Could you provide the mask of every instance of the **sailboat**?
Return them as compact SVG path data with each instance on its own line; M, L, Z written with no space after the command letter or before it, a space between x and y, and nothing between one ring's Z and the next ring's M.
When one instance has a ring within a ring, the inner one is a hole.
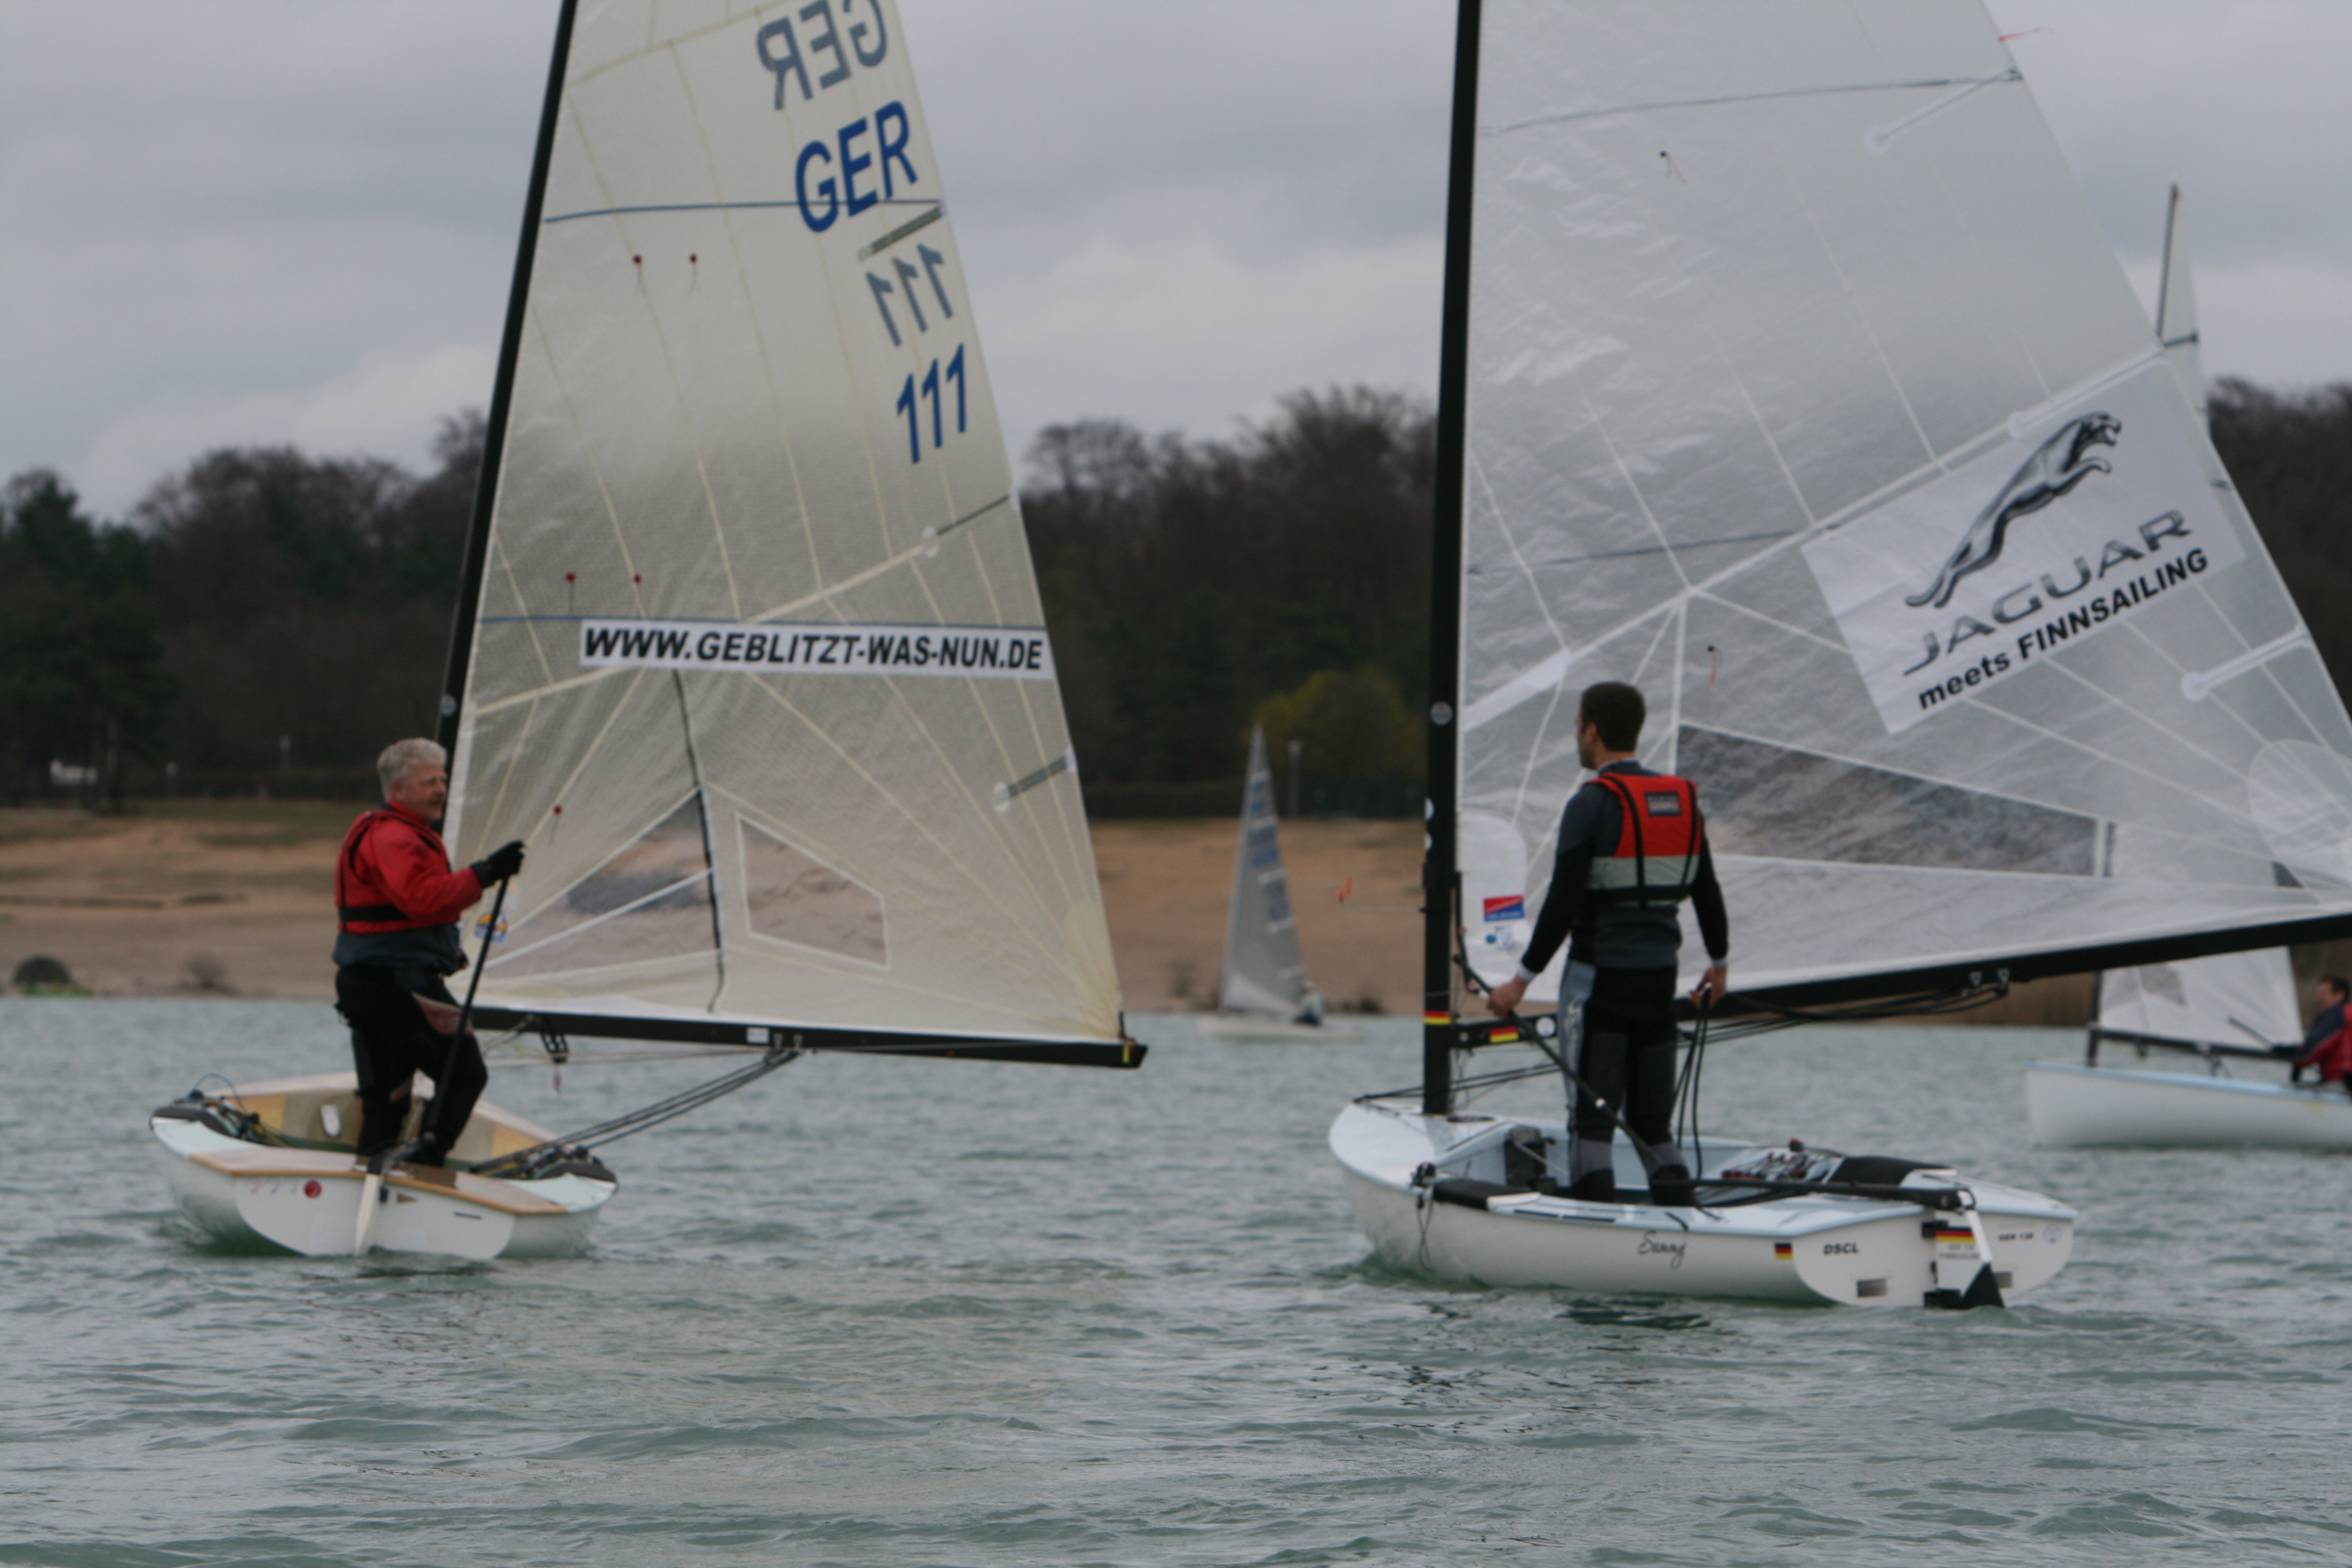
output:
M2096 1005L2083 1064L2037 1063L2027 1069L2027 1107L2038 1142L2055 1147L2113 1145L2302 1148L2352 1148L2352 1095L2283 1080L2273 1045L2300 1042L2302 1032L2289 954L2276 948L2142 966L2097 976ZM2158 341L2201 428L2208 422L2207 399L2181 193L2177 184L2169 192L2156 325ZM2148 1057L2185 1053L2201 1059L2201 1071L2144 1066ZM2136 1066L2101 1060L2102 1047L2128 1047ZM2242 1077L2259 1062L2270 1069Z
M1731 917L1733 999L1756 1024L1954 1011L2023 980L2323 939L2352 929L2352 722L2007 49L1978 0L1622 7L1597 0L1465 0L1460 9L1441 382L1433 638L1422 1082L1350 1104L1329 1133L1356 1215L1384 1258L1444 1276L1509 1284L1879 1304L2011 1300L2053 1277L2070 1254L2075 1215L2067 1205L1922 1158L1759 1148L1684 1129L1697 1187L1691 1205L1566 1199L1563 1120L1474 1111L1475 1097L1555 1064L1477 1067L1475 1051L1532 1043L1552 1057L1577 1027L1553 966L1511 1020L1485 1017L1484 992L1511 975L1547 885L1558 816L1580 778L1572 726L1581 686L1625 679L1651 700L1639 760L1696 781ZM1619 1194L1647 1188L1647 1172L1621 1142ZM1704 959L1685 941L1685 986Z
M1323 998L1307 976L1293 912L1274 805L1274 783L1261 726L1253 726L1245 780L1235 867L1217 1011L1200 1019L1199 1032L1204 1038L1273 1043L1353 1037L1344 1026L1326 1026Z
M2352 1149L2352 1098L2339 1086L2292 1082L2274 1045L2299 1045L2302 1036L2291 965L2284 950L2269 950L2109 972L2100 978L2097 1012L2082 1064L2041 1062L2027 1070L2027 1107L2037 1142L2050 1147L2139 1146Z
M330 1084L198 1094L155 1118L157 1148L183 1204L201 1226L319 1253L367 1245L492 1256L576 1243L614 1185L596 1146L820 1049L1133 1068L1072 749L1006 452L899 17L888 0L751 11L614 0L562 8L488 430L487 458L440 710L452 784L444 832L460 863L515 837L530 854L484 943L475 1022L536 1038L560 1060L581 1040L617 1038L744 1053L734 1073L617 1123L558 1136L485 1110L457 1146L457 1174L397 1165L383 1178L383 1221L359 1226L367 1174L349 1153L358 1118Z

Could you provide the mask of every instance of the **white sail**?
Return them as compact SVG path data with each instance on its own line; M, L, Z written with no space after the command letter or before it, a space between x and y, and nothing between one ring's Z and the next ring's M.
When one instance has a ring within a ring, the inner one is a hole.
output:
M2208 418L2208 397L2202 371L2199 331L2181 192L2177 184L2170 189L2156 323L2157 334L2166 357L2200 423Z
M2284 949L2266 949L2107 972L2101 979L2096 1029L2129 1036L2243 1048L2300 1041L2303 1033L2290 960Z
M1274 782L1268 763L1262 728L1253 726L1219 1004L1221 1010L1291 1017L1298 1014L1307 998L1307 984L1291 906L1273 800Z
M2295 1039L2301 1037L2291 964L2284 950L2273 948L2114 971L2101 976L2096 1029L2130 1035L2239 1047ZM2169 193L2155 327L2165 358L2200 423L2207 418L2207 406L2181 192L2176 184Z
M2127 963L2137 947L2296 941L2352 910L2352 726L2290 599L2010 57L1978 0L1621 5L1598 0L1489 0L1480 32L1468 308L1457 846L1472 963L1491 981L1508 976L1548 880L1560 806L1580 779L1572 734L1576 691L1602 679L1634 681L1652 701L1642 760L1698 781L1732 916L1734 985L1744 991L2000 970L2059 950Z
M449 834L460 858L520 837L530 847L481 990L486 1009L614 1027L741 1024L746 1040L793 1028L1048 1041L1117 1040L1120 1004L1070 746L1005 450L900 19L887 0L773 6L599 0L571 14L502 431L494 427L497 481L457 710Z

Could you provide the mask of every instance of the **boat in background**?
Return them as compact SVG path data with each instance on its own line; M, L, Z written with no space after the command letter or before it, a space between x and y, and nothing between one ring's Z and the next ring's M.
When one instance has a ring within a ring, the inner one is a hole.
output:
M1461 0L1436 466L1422 1082L1348 1107L1329 1133L1357 1216L1383 1258L1447 1276L1519 1285L1958 1306L2011 1298L2054 1275L2072 1247L2072 1210L1928 1161L1703 1141L1694 1204L1647 1202L1648 1175L1620 1142L1620 1205L1565 1199L1565 1117L1483 1114L1471 1100L1562 1068L1577 1008L1559 1005L1565 953L1532 983L1521 1017L1483 1018L1485 992L1514 974L1548 883L1561 807L1582 781L1572 724L1580 686L1628 680L1651 699L1639 761L1697 781L1732 921L1734 1028L1958 1011L2025 981L2352 933L2352 721L2006 47L1979 0L1627 7L1602 0ZM1542 1059L1471 1072L1469 1053L1533 1045ZM1968 1095L1987 1086L1923 1080L1922 1096ZM1685 985L1706 961L1686 939Z
M489 1233L505 1212L495 1200L581 1165L591 1150L743 1086L810 1050L1135 1067L1145 1050L1128 1037L1074 758L1010 465L940 183L938 164L891 0L841 10L679 7L657 0L565 1L541 122L488 428L438 738L451 753L445 837L461 864L512 838L530 846L497 928L481 933L475 1015L484 1027L535 1036L559 1060L574 1040L614 1037L739 1053L743 1065L651 1108L558 1137L485 1110L460 1138L456 1176L396 1165L384 1178L382 1224L350 1222L373 1175L344 1147L318 1142L303 1097L261 1087L196 1096L153 1122L175 1192L201 1225L226 1212L214 1177L234 1182L237 1221L299 1251L455 1250L467 1257L538 1249L538 1236L578 1237L610 1190L592 1202L552 1197L571 1228L528 1224L540 1215L519 1203L507 1242L487 1254L454 1233ZM448 1208L445 1224L394 1217ZM296 1211L264 1219L247 1199Z
M2352 1148L2352 1095L2286 1080L2274 1045L2299 1044L2303 1032L2289 954L2273 948L2115 971L2099 975L2084 1063L2033 1063L2027 1071L2027 1106L2037 1142L2050 1147L2137 1146L2162 1147ZM2201 427L2209 415L2181 192L2170 187L2155 327L2159 345ZM2184 1053L2204 1062L2202 1071L2102 1063L2102 1046L2128 1047L2137 1062ZM2255 1078L2235 1074L2267 1068Z
M2300 1046L2302 1033L2289 955L2275 949L2108 972L2100 978L2098 1008L2083 1064L2034 1063L2027 1070L2027 1106L2037 1142L2048 1147L2232 1147L2284 1149L2352 1149L2352 1095L2342 1087L2287 1082L2288 1066L2272 1045ZM2203 1065L2170 1070L2150 1065L2116 1066L2116 1051L2129 1050L2137 1065L2172 1055L2192 1058Z
M1217 1011L1197 1020L1202 1038L1236 1042L1277 1043L1360 1038L1360 1031L1326 1022L1324 999L1307 975L1290 900L1274 803L1274 786L1262 727L1253 725Z

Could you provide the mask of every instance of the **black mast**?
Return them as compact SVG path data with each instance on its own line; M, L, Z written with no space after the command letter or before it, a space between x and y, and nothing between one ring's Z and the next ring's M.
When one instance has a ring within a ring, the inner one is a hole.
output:
M1430 703L1426 754L1427 809L1423 881L1424 905L1423 1113L1443 1114L1451 1108L1454 946L1458 919L1455 839L1458 775L1463 520L1473 196L1475 153L1481 0L1459 0L1452 128L1439 389L1430 625Z
M489 533L515 374L524 327L536 242L561 106L577 0L563 0L557 26L493 395L488 418L482 462L438 710L436 739L454 756L471 644L486 563Z

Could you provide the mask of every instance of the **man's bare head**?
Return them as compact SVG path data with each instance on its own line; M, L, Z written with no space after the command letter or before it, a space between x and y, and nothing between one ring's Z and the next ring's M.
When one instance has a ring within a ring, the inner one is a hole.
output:
M1598 682L1581 691L1578 709L1577 739L1580 763L1587 768L1594 767L1601 757L1607 754L1630 754L1636 749L1646 715L1646 703L1639 689L1624 682Z
M448 790L444 747L431 740L414 738L395 742L379 756L377 766L386 802L412 812L429 822L439 822L446 805Z

